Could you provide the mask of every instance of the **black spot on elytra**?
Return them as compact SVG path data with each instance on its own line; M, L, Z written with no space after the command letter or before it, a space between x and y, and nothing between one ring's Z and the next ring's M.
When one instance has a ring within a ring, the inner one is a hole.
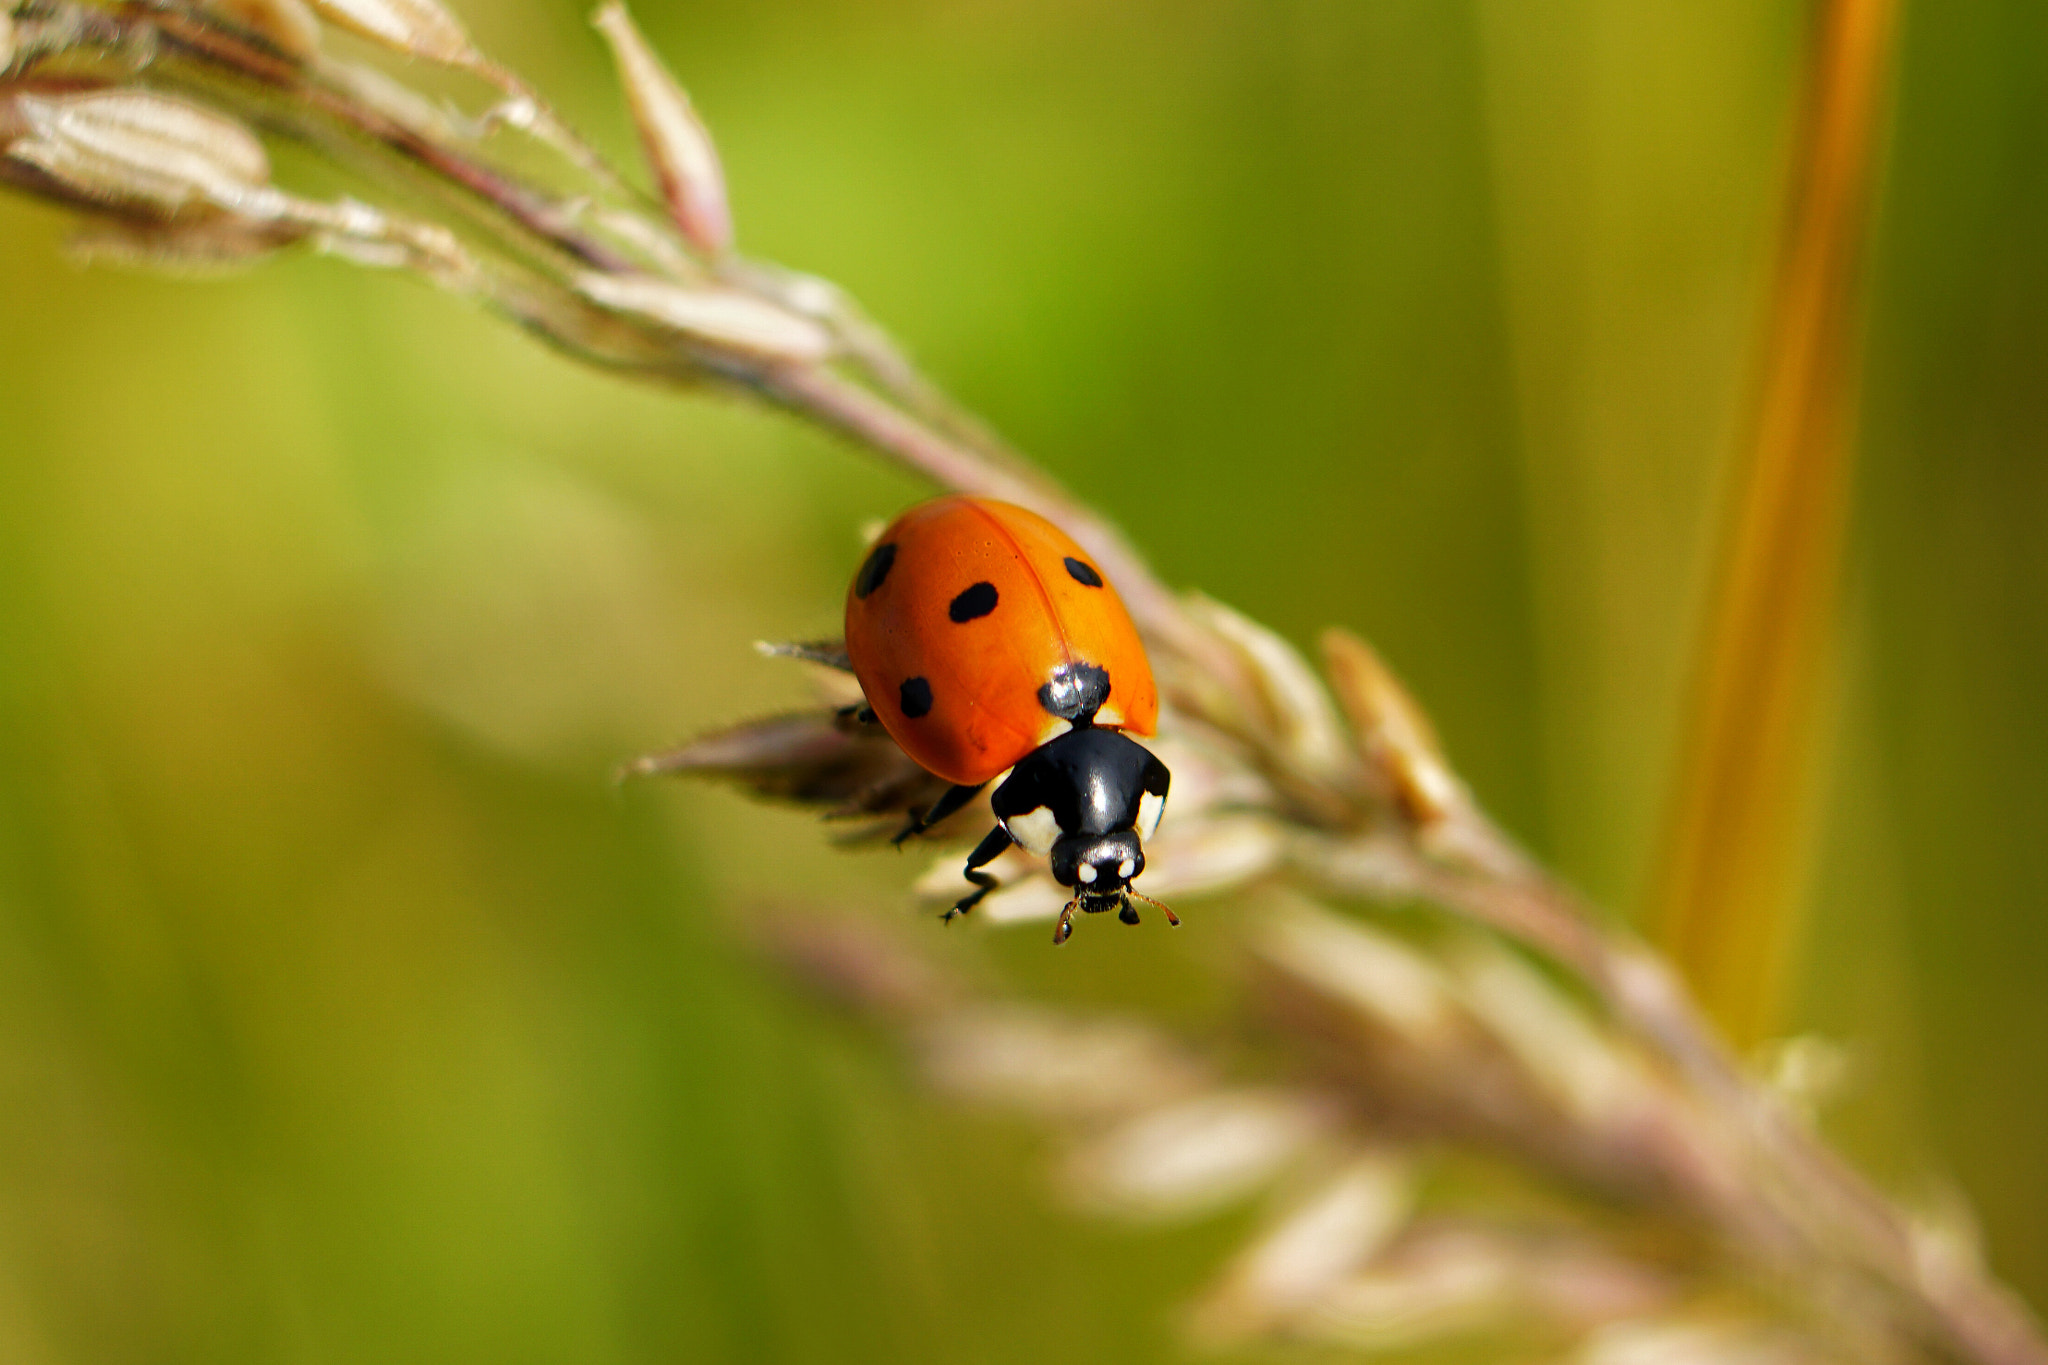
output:
M863 564L855 580L854 590L856 598L865 599L881 586L892 568L898 548L893 541L876 546Z
M952 601L949 608L950 619L956 623L964 623L990 615L998 604L998 592L992 583L984 581L974 584L957 595Z
M1070 576L1082 585L1093 588L1103 587L1103 581L1099 574L1087 563L1072 557L1066 557L1063 564Z
M902 683L898 692L901 708L906 717L914 719L922 718L930 712L933 704L933 693L928 680L921 676L908 679Z
M1073 722L1077 727L1088 725L1109 696L1111 686L1108 671L1088 663L1062 664L1054 669L1048 682L1039 688L1038 697L1043 708L1052 715Z

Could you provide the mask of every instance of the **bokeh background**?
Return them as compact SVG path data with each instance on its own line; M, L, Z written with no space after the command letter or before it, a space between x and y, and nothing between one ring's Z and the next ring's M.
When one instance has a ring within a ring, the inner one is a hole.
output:
M1177 1359L1175 1312L1243 1231L1242 1214L1166 1234L1087 1222L1063 1212L1030 1132L923 1096L885 1040L804 997L747 946L750 917L791 903L906 919L912 860L831 851L808 819L707 788L612 785L620 758L803 698L802 680L749 642L831 633L863 524L922 495L914 482L789 419L588 374L416 284L312 259L200 284L72 268L59 213L0 198L0 1360L29 1362ZM1805 36L1801 7L1771 3L934 0L649 4L638 11L721 138L745 248L844 283L970 405L1122 523L1163 569L1306 642L1333 621L1365 631L1416 688L1480 796L1519 837L1618 915L1641 914L1669 791L1720 496L1744 424ZM2029 0L1945 0L1908 9L1872 265L1844 656L1828 703L1822 798L1784 1027L1839 1039L1852 1065L1829 1129L1890 1188L1926 1205L1969 1199L1998 1270L2048 1303L2048 553L2048 11ZM1201 914L1183 932L1087 932L1055 957L1039 931L951 933L939 949L1032 993L1101 1008L1128 1002L1204 1027ZM478 37L622 153L631 139L598 45L568 0L464 5Z

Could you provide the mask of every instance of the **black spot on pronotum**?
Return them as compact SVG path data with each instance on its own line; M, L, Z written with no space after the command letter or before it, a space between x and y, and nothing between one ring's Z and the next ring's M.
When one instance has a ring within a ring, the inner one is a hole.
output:
M1073 557L1065 557L1064 564L1066 570L1073 579L1085 586L1098 589L1104 585L1099 573L1086 563Z
M992 583L984 581L974 584L957 595L952 601L949 608L950 619L956 623L965 623L988 615L994 611L998 601L998 592Z
M893 541L876 546L870 554L857 575L854 587L855 597L865 599L881 586L891 570L898 548Z
M1073 722L1077 727L1089 724L1100 707L1107 701L1111 688L1110 679L1106 670L1088 663L1061 664L1054 669L1048 682L1038 689L1038 698L1043 708L1052 715Z
M933 704L933 693L928 680L921 676L908 679L902 683L899 692L900 705L905 716L912 719L922 718L930 712Z

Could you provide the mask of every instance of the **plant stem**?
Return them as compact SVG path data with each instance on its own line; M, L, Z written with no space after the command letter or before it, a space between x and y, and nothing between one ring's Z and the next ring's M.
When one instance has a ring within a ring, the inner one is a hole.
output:
M1765 326L1755 414L1698 656L1700 663L1653 900L1662 938L1708 1009L1738 1045L1751 1046L1771 1035L1793 940L1804 846L1809 843L1822 695L1835 658L1838 585L1851 477L1855 299L1896 17L1896 0L1825 0L1818 13L1799 148L1790 177L1784 239Z

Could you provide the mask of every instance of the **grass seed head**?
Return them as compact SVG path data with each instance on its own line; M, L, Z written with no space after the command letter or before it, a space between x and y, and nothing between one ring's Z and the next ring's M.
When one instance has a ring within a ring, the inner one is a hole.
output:
M1078 1200L1124 1216L1149 1221L1188 1219L1224 1207L1267 1185L1328 1131L1328 1114L1305 1097L1285 1090L1242 1088L1215 1091L1140 1114L1079 1148L1068 1164L1062 1187Z
M1459 1012L1450 980L1427 956L1387 933L1357 919L1342 917L1304 901L1276 907L1255 946L1263 959L1308 986L1338 1000L1425 1055L1440 1056L1456 1043Z
M1015 1005L977 1005L940 1016L921 1032L925 1068L934 1085L961 1098L1018 1110L1044 1119L1093 1126L1119 1121L1151 1107L1170 1105L1202 1093L1212 1080L1207 1070L1161 1034L1140 1024L1119 1020L1080 1020L1047 1010Z
M1291 1203L1239 1256L1193 1315L1192 1328L1199 1339L1212 1343L1235 1342L1269 1330L1311 1307L1378 1255L1409 1220L1415 1196L1412 1162L1392 1153L1370 1153L1353 1159L1304 1198Z
M586 299L602 307L650 321L700 343L754 360L801 364L821 362L833 352L832 335L820 325L742 291L719 287L699 287L677 284L654 276L586 271L575 277L575 287Z
M80 196L106 204L138 208L168 217L196 210L240 208L269 183L269 164L260 142L241 124L182 101L138 90L113 89L77 94L21 94L12 101L29 134L8 146L7 157L34 167Z
M1441 821L1466 800L1464 790L1445 761L1428 716L1369 645L1351 632L1333 628L1321 637L1325 664L1334 693L1350 724L1362 759L1385 774L1403 811L1417 823L1427 825Z
M609 45L640 136L644 152L657 177L672 220L689 245L711 257L723 256L732 246L733 229L722 167L711 136L682 88L640 32L622 3L612 0L594 14L592 22Z
M324 21L402 54L446 65L470 68L481 68L485 63L459 20L432 0L310 0L313 9Z
M1256 730L1270 736L1272 748L1289 767L1313 781L1342 786L1355 763L1326 689L1301 654L1278 634L1234 610L1206 597L1192 596L1189 603L1196 617L1238 657L1254 686L1262 714L1255 719Z

